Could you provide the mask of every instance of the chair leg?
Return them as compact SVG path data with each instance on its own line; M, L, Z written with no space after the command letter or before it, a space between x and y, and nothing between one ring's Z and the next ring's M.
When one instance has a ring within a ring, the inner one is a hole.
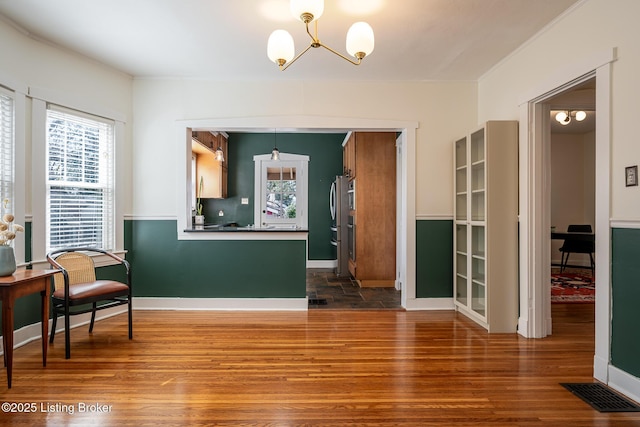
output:
M94 302L92 306L93 310L92 311L91 318L90 322L89 333L92 333L94 325L96 312L97 303Z
M65 314L65 357L66 359L70 359L70 315L67 307Z
M563 272L566 268L567 266L570 253L571 252L562 252L562 255L561 268L560 272Z
M57 320L58 316L56 311L54 309L52 323L52 327L50 332L50 336L49 343L53 343L54 341L55 334L57 325Z
M594 260L593 255L592 253L589 253L591 266L592 280L593 282L595 279L595 264Z

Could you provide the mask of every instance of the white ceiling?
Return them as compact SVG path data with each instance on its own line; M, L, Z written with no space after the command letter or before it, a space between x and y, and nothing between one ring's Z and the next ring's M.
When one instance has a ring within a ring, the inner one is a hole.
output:
M225 80L255 80L314 79L423 81L436 80L476 80L496 64L579 0L326 0L324 14L319 21L319 39L340 53L345 53L345 35L352 22L366 20L374 29L376 44L374 52L357 68L323 49L312 49L283 73L265 56L268 35L277 28L287 29L294 37L297 53L309 45L309 38L302 24L289 14L288 0L0 0L0 17L35 38L65 47L138 77L177 77Z

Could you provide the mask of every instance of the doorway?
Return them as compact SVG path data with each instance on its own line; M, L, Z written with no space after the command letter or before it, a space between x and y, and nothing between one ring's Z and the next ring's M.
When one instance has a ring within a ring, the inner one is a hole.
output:
M527 338L543 338L552 332L549 284L550 268L550 196L549 151L550 107L548 101L554 96L595 78L596 84L596 107L595 180L595 235L603 237L596 240L596 272L595 335L594 377L607 384L610 353L610 258L610 156L611 67L616 52L612 49L596 54L584 61L562 70L533 90L520 105L520 154L519 163L520 201L520 314L518 332Z
M595 230L595 134L596 116L595 103L596 83L594 77L552 97L545 102L550 108L549 166L550 170L550 201L551 241L550 255L551 279L552 329L556 328L560 319L571 319L567 316L553 318L553 314L563 307L565 311L577 304L595 304L595 280L592 264L594 248L594 242L562 238L567 231L580 229L584 232ZM582 235L578 238L592 239L592 235L586 236ZM593 317L593 307L590 311Z

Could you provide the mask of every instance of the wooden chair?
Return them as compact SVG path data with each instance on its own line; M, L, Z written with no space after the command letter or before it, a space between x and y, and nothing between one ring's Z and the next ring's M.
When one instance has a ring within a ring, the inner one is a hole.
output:
M592 241L578 240L569 238L565 238L563 245L558 250L562 252L561 267L561 273L567 266L569 257L571 253L588 253L590 257L590 265L593 278L595 266L593 255L595 248L595 243ZM568 226L567 231L569 233L573 232L592 233L592 227L588 224L583 225L581 224L573 224Z
M91 319L88 333L92 333L95 320L96 311L124 304L128 304L128 327L129 339L132 339L132 304L131 271L129 263L125 260L113 254L101 249L91 248L67 248L50 252L46 257L50 264L61 272L54 275L54 291L52 295L52 301L53 323L50 336L50 343L53 343L55 334L58 315L64 315L65 321L65 358L70 359L70 316L91 312ZM124 267L126 275L126 283L113 280L96 280L95 266L91 255L100 255L108 256Z

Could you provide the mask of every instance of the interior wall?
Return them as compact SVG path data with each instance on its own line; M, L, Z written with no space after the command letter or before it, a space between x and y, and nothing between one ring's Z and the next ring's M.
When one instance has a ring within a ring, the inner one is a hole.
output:
M595 231L595 132L584 134L551 134L551 225L558 231L566 231L569 224L590 224ZM590 262L588 254L570 254L570 264L589 266ZM563 242L556 240L552 240L551 257L553 264L560 264L561 256L559 249Z
M526 98L531 90L549 81L554 81L558 70L566 69L571 64L582 63L600 52L616 48L617 60L613 63L612 76L612 112L613 116L611 133L612 149L611 201L612 219L636 221L640 219L640 187L626 188L624 184L624 167L640 163L640 145L636 143L637 125L636 118L640 109L635 89L638 83L637 71L640 67L640 46L637 42L640 32L636 22L640 12L640 2L633 0L585 0L576 7L487 73L478 81L478 111L480 121L491 119L518 119L518 107ZM573 40L579 35L579 43L571 43L570 48L558 40Z
M317 116L407 121L419 121L416 137L416 214L452 218L452 140L476 126L476 86L474 82L438 83L325 82L321 83L291 81L283 82L228 82L181 80L137 79L134 83L134 113L136 118L134 156L136 166L133 179L134 197L133 215L144 217L173 217L177 214L175 204L166 203L166 195L177 193L178 185L183 185L184 177L177 177L173 146L177 143L175 135L175 121L198 118L222 118L276 116Z

